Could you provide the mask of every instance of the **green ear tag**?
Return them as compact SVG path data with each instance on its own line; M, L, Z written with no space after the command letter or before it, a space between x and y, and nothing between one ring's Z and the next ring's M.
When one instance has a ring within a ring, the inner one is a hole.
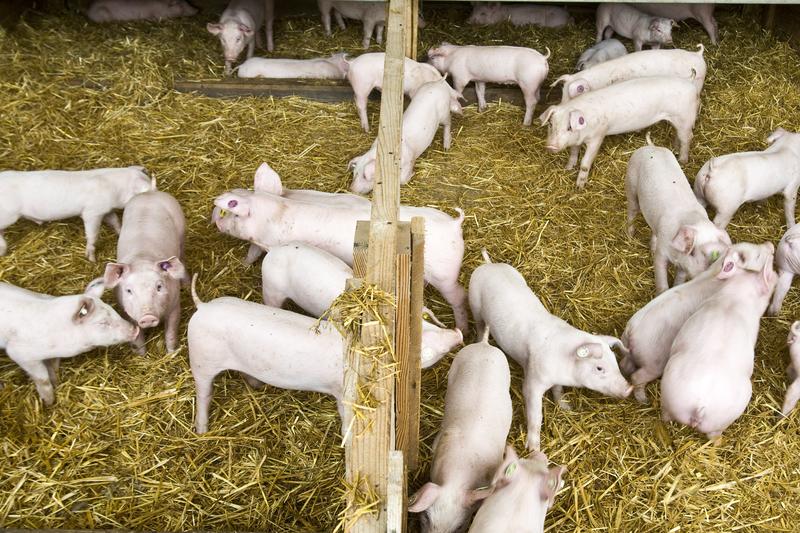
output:
M224 218L225 217L227 213L224 209L220 209L219 216L220 218Z
M512 463L506 468L504 476L508 477L512 477L515 472L517 468L517 463L515 462L513 463Z
M713 251L710 256L712 261L716 261L720 256L720 252L718 251Z

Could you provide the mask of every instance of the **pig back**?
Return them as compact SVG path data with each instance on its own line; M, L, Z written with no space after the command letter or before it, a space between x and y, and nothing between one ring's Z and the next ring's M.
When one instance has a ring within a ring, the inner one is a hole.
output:
M175 256L181 259L185 227L185 219L181 208L177 201L167 193L159 191L152 191L134 196L127 204L123 213L122 226L118 240L117 257L118 262L129 263L136 259L146 259L159 260Z

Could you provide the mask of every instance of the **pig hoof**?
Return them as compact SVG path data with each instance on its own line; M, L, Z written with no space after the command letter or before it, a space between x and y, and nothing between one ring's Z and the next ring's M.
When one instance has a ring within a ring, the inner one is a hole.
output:
M89 251L87 250L85 254L86 258L91 262L96 262L96 259L94 251Z
M529 437L526 442L526 446L529 451L539 451L540 449L540 439L535 437Z
M558 403L560 409L566 412L571 412L573 409L571 405L568 401L564 400L560 400Z
M636 389L634 395L634 396L637 401L638 402L643 405L648 405L649 403L646 393L643 389Z
M145 347L143 346L139 347L134 347L134 351L137 355L144 356L146 353Z

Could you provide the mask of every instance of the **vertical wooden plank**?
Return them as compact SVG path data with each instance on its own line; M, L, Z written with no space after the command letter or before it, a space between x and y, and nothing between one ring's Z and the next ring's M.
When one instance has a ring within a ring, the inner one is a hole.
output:
M387 500L388 505L387 533L401 533L405 531L405 512L404 499L406 492L406 475L403 458L403 453L398 450L390 452L389 463L389 480Z
M411 270L409 316L414 318L409 323L408 388L410 392L406 402L408 423L408 437L409 445L406 449L406 464L409 469L416 469L418 465L420 422L421 369L422 313L424 294L424 239L425 223L423 217L413 217L411 223L411 257L412 261Z
M410 28L411 40L411 48L408 56L416 61L418 53L419 36L418 35L419 27L418 25L420 9L420 0L410 0L412 7L412 14L411 15L412 19Z
M367 269L368 243L369 241L369 229L370 225L369 221L358 221L356 229L354 245L353 277L362 279L366 277Z
M411 448L416 444L417 435L415 435L412 427L412 421L409 417L409 402L413 400L416 384L414 380L415 363L409 359L409 333L411 315L409 313L411 289L411 224L407 222L400 222L398 231L396 299L397 303L396 314L396 355L398 366L396 389L396 410L397 414L396 437L396 448L406 453L406 463Z

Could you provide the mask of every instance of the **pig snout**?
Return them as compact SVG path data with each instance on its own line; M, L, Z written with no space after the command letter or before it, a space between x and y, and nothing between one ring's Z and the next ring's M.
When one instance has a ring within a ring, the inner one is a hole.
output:
M156 327L159 323L159 318L152 314L147 314L139 318L137 322L139 327L144 329Z

